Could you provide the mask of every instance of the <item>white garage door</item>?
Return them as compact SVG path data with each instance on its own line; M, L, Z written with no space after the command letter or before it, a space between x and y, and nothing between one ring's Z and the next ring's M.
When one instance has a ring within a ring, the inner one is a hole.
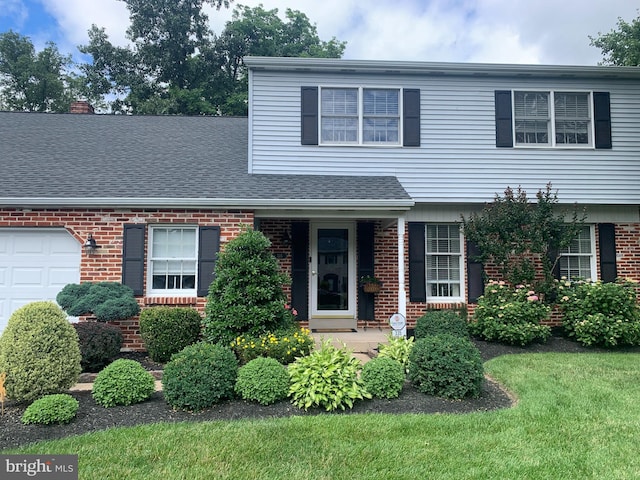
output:
M65 229L0 229L0 332L4 329L12 312L23 305L34 301L47 300L54 300L61 289L68 283L79 283L79 269L81 254L81 246Z

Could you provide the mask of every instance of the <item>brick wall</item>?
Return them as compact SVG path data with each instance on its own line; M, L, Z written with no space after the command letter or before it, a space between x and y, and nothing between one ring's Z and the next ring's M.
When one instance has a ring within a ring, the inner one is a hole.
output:
M92 255L82 252L80 268L80 282L112 281L121 282L122 276L123 224L185 224L203 226L216 225L221 227L221 250L225 243L238 235L244 226L253 226L254 217L252 212L233 210L225 211L171 209L163 210L131 209L1 209L0 213L0 227L14 227L42 228L63 227L82 245L89 235L93 236L100 248ZM206 297L137 297L142 308L155 305L192 306L203 312L206 301ZM125 339L124 348L138 350L144 349L139 333L138 318L114 322L122 328Z

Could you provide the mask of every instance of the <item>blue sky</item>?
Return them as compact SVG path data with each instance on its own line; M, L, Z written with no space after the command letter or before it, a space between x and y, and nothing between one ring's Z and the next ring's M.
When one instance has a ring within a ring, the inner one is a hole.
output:
M373 0L245 0L238 3L254 7L261 4L267 9L278 8L282 15L287 7L304 12L316 26L323 41L333 37L348 42L344 58L499 63L564 64L595 65L601 58L600 50L589 46L589 36L614 29L619 16L629 22L639 15L640 2L635 0ZM124 3L117 0L0 0L0 33L12 29L31 38L38 49L48 41L54 41L62 52L71 53L78 59L77 45L87 42L87 31L93 23L105 28L113 43L126 45L125 31L128 25L128 12ZM210 11L211 27L217 33L221 32L233 10Z

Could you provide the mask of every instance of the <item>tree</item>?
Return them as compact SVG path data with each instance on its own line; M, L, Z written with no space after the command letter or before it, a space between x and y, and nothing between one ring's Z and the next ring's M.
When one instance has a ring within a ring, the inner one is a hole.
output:
M37 53L30 39L10 30L0 34L0 105L7 110L47 112L67 112L77 90L74 76L70 73L73 63L70 56L62 55L53 42L48 42L46 47Z
M535 283L537 267L541 268L544 279L539 288L544 291L548 291L554 280L553 271L560 257L561 251L569 246L581 230L584 220L584 214L580 216L575 206L568 221L566 214L556 209L558 201L557 192L553 192L551 184L547 184L546 189L538 191L536 203L530 203L524 190L519 187L515 192L508 186L501 198L497 193L494 200L479 213L473 213L468 219L462 218L464 232L466 239L477 244L480 254L476 259L483 262L488 261L497 266L503 278L513 285Z
M640 17L636 18L629 24L619 17L617 24L618 29L605 34L599 32L597 37L589 36L590 41L590 45L601 49L604 57L602 64L607 65L630 66L640 66Z

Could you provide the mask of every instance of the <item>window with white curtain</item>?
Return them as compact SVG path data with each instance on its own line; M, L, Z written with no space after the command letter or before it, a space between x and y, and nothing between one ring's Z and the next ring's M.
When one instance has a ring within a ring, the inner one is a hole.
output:
M514 91L514 107L515 145L540 146L592 146L592 109L591 94L587 92L566 92Z
M321 88L321 144L389 144L398 145L400 141L400 90L383 88L325 88Z
M587 225L583 227L568 247L560 251L559 266L559 270L560 276L570 280L585 279L596 279L594 254L595 248L595 239L592 231L592 227Z
M196 289L197 243L197 228L189 226L152 226L150 232L149 274L151 278L149 294L174 294L195 295Z
M462 298L463 294L461 281L464 277L463 273L462 248L462 237L459 225L453 224L426 224L426 253L427 297L431 300L439 298Z

